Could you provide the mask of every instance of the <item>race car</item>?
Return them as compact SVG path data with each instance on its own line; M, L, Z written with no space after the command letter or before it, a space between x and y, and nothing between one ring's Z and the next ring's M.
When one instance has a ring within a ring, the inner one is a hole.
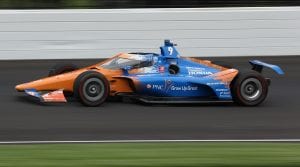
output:
M57 65L50 69L49 76L38 80L18 85L14 88L18 91L24 92L44 103L49 102L67 102L65 95L71 95L79 99L85 106L98 106L105 102L108 98L128 97L146 103L192 103L225 102L234 102L241 105L250 106L256 106L264 101L268 93L268 87L270 83L270 79L264 77L261 73L264 67L270 68L280 75L285 74L279 66L270 64L257 60L251 60L252 69L242 71L228 66L201 59L189 57L181 57L176 49L176 45L169 40L165 40L164 45L160 47L160 53L120 53L100 63L79 69L75 66L71 64Z

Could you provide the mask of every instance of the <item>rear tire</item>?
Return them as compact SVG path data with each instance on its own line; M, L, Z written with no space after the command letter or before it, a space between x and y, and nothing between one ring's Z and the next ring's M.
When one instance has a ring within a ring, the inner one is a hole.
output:
M110 89L109 84L109 83L105 77L101 74L97 72L93 71L87 71L78 76L74 84L74 95L80 99L81 103L87 106L93 107L98 106L105 102L109 94Z
M72 64L68 64L70 63L66 64L57 64L50 69L49 72L48 76L50 77L53 76L69 72L74 71L78 69L79 69L76 65Z
M266 79L259 73L255 71L248 71L246 72L240 72L237 76L233 81L231 85L231 91L234 102L235 102L241 105L250 106L254 106L258 105L264 101L267 96L268 92L268 84Z

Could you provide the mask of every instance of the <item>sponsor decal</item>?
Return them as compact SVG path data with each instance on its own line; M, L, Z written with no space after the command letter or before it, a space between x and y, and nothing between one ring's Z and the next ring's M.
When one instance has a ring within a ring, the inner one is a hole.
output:
M225 89L227 88L223 89L216 89L216 92L218 92L220 97L231 97L231 91L230 93L229 89Z
M140 69L140 72L143 73L157 73L157 69L153 67L144 67Z
M222 89L216 89L216 92L229 92L229 89L225 88L220 88Z
M61 89L56 91L55 91L42 95L42 99L46 102L66 102L66 100L63 94L63 90Z
M165 80L165 90L166 92L170 89L172 85L172 81L170 80Z
M209 75L214 74L212 72L208 71L205 70L205 68L201 68L191 67L187 67L188 73L188 75Z
M198 90L198 86L191 86L187 85L189 86L171 86L171 90L174 91L194 91Z
M165 67L163 66L159 66L158 71L159 69L160 74L161 73L165 72Z
M165 84L164 85L160 84L146 84L146 88L148 89L157 90L166 91L164 92L173 91L196 91L198 90L198 86L184 85L177 86L173 85L171 80L165 80Z
M153 84L152 87L153 90L163 90L164 88L164 86L162 85Z
M214 82L210 83L208 83L206 84L210 86L217 85L227 85L225 83L219 82Z

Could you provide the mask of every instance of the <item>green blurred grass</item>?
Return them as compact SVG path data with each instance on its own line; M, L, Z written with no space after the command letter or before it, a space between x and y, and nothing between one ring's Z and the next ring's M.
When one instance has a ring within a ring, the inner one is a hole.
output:
M246 167L256 166L267 167L283 167L300 166L300 143L266 143L262 142L258 143L252 142L196 142L186 143L111 143L89 144L35 144L13 145L0 145L0 166L8 167L13 166L32 167L41 166L46 167L51 166L57 166L61 167L68 166L73 167L86 166L96 166L115 167L124 166L147 167L156 167L160 166L179 167L183 166L192 167L200 166L211 167L228 167L230 166L237 167L241 166Z

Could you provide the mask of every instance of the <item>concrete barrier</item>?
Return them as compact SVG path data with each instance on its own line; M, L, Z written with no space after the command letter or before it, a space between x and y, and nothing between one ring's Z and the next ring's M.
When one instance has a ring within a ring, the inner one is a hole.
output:
M159 52L158 47L162 44L164 39L170 39L177 43L182 56L195 56L199 57L216 56L263 56L286 55L300 55L300 7L264 7L260 8L200 8L178 9L125 9L67 10L0 10L0 59L60 59L83 58L102 58L109 57L120 52L134 52L138 51L151 52Z

